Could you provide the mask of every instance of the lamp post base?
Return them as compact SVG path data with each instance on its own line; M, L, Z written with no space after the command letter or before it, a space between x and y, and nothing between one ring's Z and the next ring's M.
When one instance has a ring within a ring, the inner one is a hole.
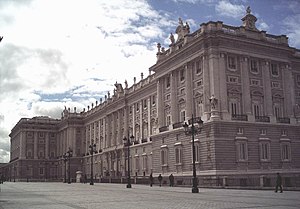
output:
M131 184L127 184L126 188L132 188Z
M199 191L198 187L192 187L192 193L199 193Z

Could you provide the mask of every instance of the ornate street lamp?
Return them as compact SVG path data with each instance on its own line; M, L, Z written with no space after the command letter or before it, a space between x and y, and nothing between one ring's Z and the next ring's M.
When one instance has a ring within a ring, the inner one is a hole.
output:
M67 169L67 164L66 164L68 159L66 153L64 153L62 157L63 157L64 164L65 168L64 171L64 179L63 183L67 183L67 173L66 175Z
M72 156L73 152L71 148L69 146L68 152L67 150L66 155L68 162L68 184L71 184L71 177L70 174L71 176L70 169L70 160Z
M131 184L130 169L130 146L133 141L134 137L133 135L128 138L124 137L123 139L124 143L124 146L127 146L127 154L128 164L127 169L128 167L127 178L127 186L125 187L130 188L132 188Z
M93 144L93 141L91 145L89 145L89 151L91 155L91 174L90 185L94 185L93 172L93 154L96 153L97 153L96 146L96 144Z
M192 136L192 148L193 166L193 180L192 178L193 184L192 189L192 193L199 193L198 184L198 180L196 175L195 156L195 155L194 136L200 133L203 126L203 122L201 119L201 117L194 118L192 114L192 118L188 121L188 123L185 122L182 126L183 126L185 133L188 136ZM195 127L194 123L198 123L198 127Z

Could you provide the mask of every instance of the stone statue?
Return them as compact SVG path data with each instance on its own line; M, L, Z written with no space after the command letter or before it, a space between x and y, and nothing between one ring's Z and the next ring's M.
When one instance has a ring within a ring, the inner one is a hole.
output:
M251 9L249 5L246 10L246 13L249 14L251 13Z
M179 22L178 22L179 24L176 29L176 31L175 31L178 36L177 41L179 41L183 39L185 35L187 35L190 31L190 27L186 21L186 25L184 25L182 20L183 19L179 18Z
M171 40L171 44L174 44L175 43L175 39L173 34L171 32L169 39Z
M214 110L216 109L218 101L213 94L209 100L211 105L211 109Z
M124 83L125 83L125 87L127 90L128 86L128 83L126 79Z

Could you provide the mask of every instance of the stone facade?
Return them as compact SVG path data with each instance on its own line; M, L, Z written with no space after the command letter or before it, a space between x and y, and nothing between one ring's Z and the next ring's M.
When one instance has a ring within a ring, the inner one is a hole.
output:
M176 31L178 40L171 34L171 43L167 50L158 43L157 63L150 68L149 72L155 72L144 78L141 74L141 80L130 87L116 83L113 95L108 94L103 101L97 102L81 112L65 109L60 120L44 118L21 119L11 132L11 146L10 179L14 176L20 181L29 178L33 180L49 180L64 178L65 163L62 157L69 147L74 151L71 160L71 176L74 180L76 171L81 171L89 177L91 165L91 156L89 152L89 145L96 144L97 153L93 155L95 179L112 182L121 182L126 175L127 151L122 138L134 135L134 141L130 148L131 175L137 177L145 177L153 173L155 177L160 173L167 176L173 173L176 184L191 184L192 166L192 149L191 136L186 136L182 124L193 117L200 117L204 122L201 133L195 135L195 157L197 173L201 185L222 186L272 186L276 172L281 172L286 186L300 186L300 137L300 51L289 46L287 37L271 35L259 30L255 27L256 18L248 7L246 16L242 18L243 26L235 27L226 25L221 22L210 22L201 24L201 28L191 34L188 24L184 25L180 19Z

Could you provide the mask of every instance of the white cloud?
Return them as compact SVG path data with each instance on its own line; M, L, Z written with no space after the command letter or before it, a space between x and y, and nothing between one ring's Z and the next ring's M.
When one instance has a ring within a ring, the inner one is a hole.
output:
M7 1L0 3L0 15L1 35L5 36L1 43L0 58L0 85L1 89L0 96L0 114L4 117L0 128L5 131L0 137L0 142L9 144L8 133L21 117L32 117L38 115L48 115L55 118L60 117L60 113L65 105L72 108L76 106L78 111L103 97L109 90L112 94L113 84L117 81L123 84L125 80L131 85L135 76L139 82L141 72L145 73L144 78L148 75L148 68L156 62L156 39L163 39L164 33L162 27L170 27L169 15L163 16L151 8L147 2L142 0L138 1L124 0L101 1L93 0L88 1L80 0L53 0L49 1L29 0L21 3Z
M285 18L282 22L284 29L282 32L288 36L289 38L290 45L295 47L297 44L299 47L300 43L300 14L296 14L298 15L292 15Z
M241 5L233 4L228 1L222 1L224 0L220 1L216 4L215 9L218 15L223 16L237 18L241 17L245 12L245 6Z

